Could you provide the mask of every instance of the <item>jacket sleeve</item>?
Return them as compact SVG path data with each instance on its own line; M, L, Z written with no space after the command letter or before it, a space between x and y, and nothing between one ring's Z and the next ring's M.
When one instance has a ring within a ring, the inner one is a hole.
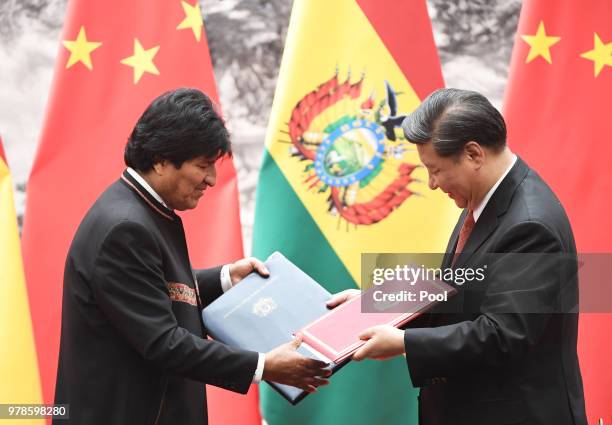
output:
M424 386L442 379L464 374L471 369L502 366L509 358L521 356L531 346L538 344L553 313L557 312L562 285L568 285L567 276L560 272L559 267L563 258L560 242L545 225L534 222L526 222L515 225L504 235L495 250L501 254L491 254L487 274L487 285L480 311L474 313L474 319L440 327L408 329L403 333L408 367L413 385Z
M206 306L214 301L223 294L220 277L222 266L219 266L208 269L201 269L195 270L195 273L199 290L203 305Z
M100 308L119 334L145 359L168 373L174 374L241 393L246 393L251 383L258 360L258 353L231 348L221 343L204 339L179 326L173 313L162 269L162 256L154 237L142 224L124 221L111 228L100 248L94 269L92 283L94 295Z

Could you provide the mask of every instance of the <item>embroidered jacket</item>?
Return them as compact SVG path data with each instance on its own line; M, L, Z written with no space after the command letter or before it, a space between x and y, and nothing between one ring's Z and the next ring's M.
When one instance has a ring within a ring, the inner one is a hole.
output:
M182 424L207 424L205 383L242 393L247 393L257 365L258 353L230 348L218 342L207 340L200 314L202 307L221 295L220 268L193 271L190 265L183 227L180 217L157 201L125 171L120 180L109 187L94 204L79 226L69 251L65 268L62 319L62 329L55 402L70 404L70 419L60 424Z

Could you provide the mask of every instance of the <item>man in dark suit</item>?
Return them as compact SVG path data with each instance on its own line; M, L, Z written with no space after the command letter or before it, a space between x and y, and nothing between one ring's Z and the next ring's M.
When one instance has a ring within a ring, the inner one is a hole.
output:
M193 89L181 89L165 94L154 100L137 122L125 149L126 172L101 195L80 224L69 251L65 268L60 352L55 402L69 405L69 420L57 423L120 425L146 424L201 425L207 423L205 383L245 394L252 383L267 379L312 391L326 383L325 363L300 356L295 350L300 343L299 338L266 354L231 348L219 342L208 340L201 318L201 309L253 271L266 275L267 271L261 262L252 258L207 270L192 270L181 219L174 211L195 208L206 189L216 184L216 160L231 153L229 137L222 120L205 94Z
M388 326L373 327L360 336L367 343L354 355L354 359L374 358L381 359L405 353L412 384L421 388L419 402L420 424L487 425L503 424L556 425L586 425L582 383L576 350L578 322L577 307L577 267L575 243L569 221L559 201L544 181L506 146L506 126L500 113L479 93L444 88L431 94L402 124L407 139L416 145L421 161L428 170L430 188L444 191L463 211L449 241L442 269L487 268L484 282L456 285L457 295L404 331ZM330 304L335 305L355 294L346 292L337 295Z

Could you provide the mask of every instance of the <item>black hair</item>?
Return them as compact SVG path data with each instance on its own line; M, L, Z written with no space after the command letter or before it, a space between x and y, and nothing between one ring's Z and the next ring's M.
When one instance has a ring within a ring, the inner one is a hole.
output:
M165 93L156 98L147 108L137 122L129 138L125 148L124 159L127 166L143 172L152 169L154 164L163 160L169 160L176 168L180 168L185 161L201 156L208 158L218 158L232 155L229 134L222 119L210 98L199 90L190 88L181 88Z
M506 144L506 127L503 117L495 107L482 95L473 91L454 89L439 89L431 94L418 106L416 110L404 119L402 126L405 136L411 143L422 144L432 142L435 151L441 156L453 156L459 154L467 142L473 141L496 152L502 151Z

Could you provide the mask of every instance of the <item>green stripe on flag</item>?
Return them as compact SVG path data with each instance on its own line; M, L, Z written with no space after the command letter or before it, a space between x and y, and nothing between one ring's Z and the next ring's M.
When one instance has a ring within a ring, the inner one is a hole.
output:
M260 175L256 201L256 212L253 239L253 255L260 258L266 258L275 251L279 251L332 293L346 289L357 287L354 281L313 220L298 198L272 157L266 151Z

